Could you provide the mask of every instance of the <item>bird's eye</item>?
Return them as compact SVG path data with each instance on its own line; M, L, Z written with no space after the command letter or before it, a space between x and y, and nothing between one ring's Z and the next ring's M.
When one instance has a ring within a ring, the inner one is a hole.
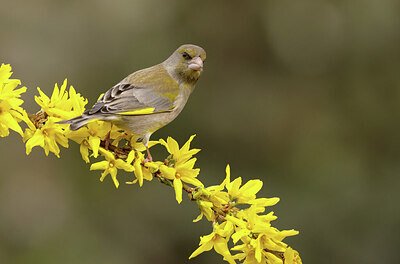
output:
M191 57L188 53L184 52L182 54L183 58L187 59L187 60L191 59Z

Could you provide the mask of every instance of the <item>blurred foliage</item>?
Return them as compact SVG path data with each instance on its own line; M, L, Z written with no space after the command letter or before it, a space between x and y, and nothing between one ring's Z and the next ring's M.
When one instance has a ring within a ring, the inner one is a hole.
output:
M399 2L395 0L305 1L174 1L150 0L81 1L2 1L0 11L0 61L12 64L17 78L23 80L28 89L24 98L33 98L38 85L47 93L66 77L93 104L99 95L132 71L161 62L181 43L199 44L208 52L204 73L182 114L172 123L154 134L154 138L166 138L169 134L181 142L195 132L198 136L195 147L202 148L197 165L202 168L199 177L206 185L222 182L225 163L230 163L236 174L247 180L260 177L265 184L260 195L266 197L279 196L282 200L274 210L281 220L275 224L280 229L295 227L301 234L287 241L300 252L305 263L361 263L394 262L397 258L396 251L400 244L400 210L394 201L399 200L400 142L398 138L400 111L400 31ZM196 247L192 241L200 235L211 231L206 223L198 223L194 229L191 221L196 215L196 209L187 201L178 207L173 199L162 199L172 191L160 184L149 184L140 189L134 186L121 185L118 191L110 184L99 184L97 172L88 172L87 166L80 160L79 149L62 150L63 160L46 156L35 148L28 158L18 135L14 133L6 140L1 140L0 201L0 263L187 263L187 257ZM190 263L217 263L221 259L215 254L202 254ZM37 110L33 100L23 106L33 112ZM152 155L157 158L157 147Z

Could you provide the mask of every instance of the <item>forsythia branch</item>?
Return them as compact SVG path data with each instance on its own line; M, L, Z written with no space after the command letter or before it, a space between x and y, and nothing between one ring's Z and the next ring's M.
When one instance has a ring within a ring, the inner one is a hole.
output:
M94 121L76 131L70 131L67 125L56 123L59 121L72 118L82 114L88 101L75 91L71 85L67 92L67 80L60 87L56 84L50 98L38 88L39 96L35 96L35 101L42 109L35 114L29 114L21 106L24 101L19 97L26 91L26 87L16 88L21 84L20 80L10 78L12 74L10 65L2 64L0 68L0 137L8 136L10 129L19 133L26 145L26 153L29 155L33 147L38 146L44 149L46 156L52 151L58 158L60 153L59 145L68 148L70 139L79 144L82 158L86 163L90 163L90 170L101 170L101 182L109 173L117 189L119 185L117 174L119 170L131 172L135 179L126 183L143 185L144 180L151 181L155 178L174 189L177 202L181 203L184 190L188 195L189 199L197 203L200 214L193 222L199 221L204 217L212 223L213 232L200 238L200 245L191 255L189 259L212 249L223 256L224 260L230 263L261 264L282 264L301 263L299 253L281 241L286 237L299 234L294 230L279 230L271 226L271 222L277 218L272 211L266 213L266 208L276 204L280 198L257 198L256 196L263 184L261 180L251 180L242 185L241 177L231 180L229 164L226 168L226 177L220 185L205 187L197 177L201 169L194 168L197 159L192 157L201 150L189 148L194 136L192 136L181 148L172 137L149 142L149 147L159 144L163 146L169 154L165 160L146 162L144 155L145 148L134 135L106 122ZM91 159L100 157L104 159L91 164ZM27 125L24 132L20 125L21 121ZM230 251L240 251L233 256Z

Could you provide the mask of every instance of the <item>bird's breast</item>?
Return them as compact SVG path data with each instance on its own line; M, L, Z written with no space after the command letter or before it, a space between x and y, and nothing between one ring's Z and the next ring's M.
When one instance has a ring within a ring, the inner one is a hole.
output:
M172 118L175 118L183 109L191 93L191 89L190 89L184 85L180 85L180 92L178 96L176 98L174 102L174 108L172 112L171 113L174 117Z

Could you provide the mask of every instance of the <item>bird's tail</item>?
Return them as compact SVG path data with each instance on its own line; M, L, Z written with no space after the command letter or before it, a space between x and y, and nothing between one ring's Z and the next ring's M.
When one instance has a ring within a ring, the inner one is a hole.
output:
M89 122L96 117L92 116L89 116L84 114L84 115L74 118L57 122L57 123L62 124L70 124L70 125L69 129L73 131L77 130L88 123Z

